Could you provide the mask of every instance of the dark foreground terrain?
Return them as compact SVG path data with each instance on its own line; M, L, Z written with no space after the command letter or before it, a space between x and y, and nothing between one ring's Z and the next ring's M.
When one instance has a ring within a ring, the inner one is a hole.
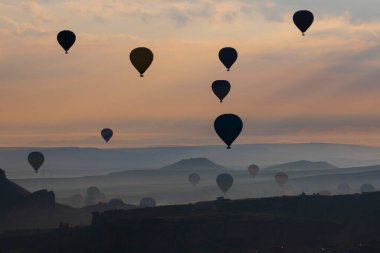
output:
M193 204L129 210L127 211L117 210L100 213L94 213L92 225L85 227L70 228L63 226L55 230L4 232L0 237L0 252L67 252L71 253L82 252L135 252L163 252L167 253L182 252L194 253L225 252L237 253L242 252L380 252L380 192L338 196L305 196L268 198L264 199L222 200Z

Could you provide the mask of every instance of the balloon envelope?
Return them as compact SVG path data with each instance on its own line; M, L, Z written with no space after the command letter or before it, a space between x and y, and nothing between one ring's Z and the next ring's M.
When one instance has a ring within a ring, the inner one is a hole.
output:
M275 177L276 182L281 186L279 187L282 187L287 183L288 179L288 175L286 173L280 172L276 174Z
M217 184L220 189L221 189L224 194L226 194L231 187L233 183L233 178L230 174L226 173L224 173L219 175L218 175L216 179Z
M37 173L39 169L42 165L44 162L44 155L40 152L31 152L28 156L28 160L30 165L34 168L35 172Z
M141 199L140 203L140 207L144 208L147 207L156 207L156 202L153 198L149 197L144 197L146 198Z
M370 184L363 184L360 188L361 193L364 193L375 192L376 190L374 186Z
M224 47L226 48L222 48L219 52L219 58L220 60L224 65L227 69L228 72L230 69L237 59L238 55L237 51L234 48L230 47Z
M150 49L143 47L140 47L133 49L130 54L130 61L140 74L141 78L145 72L149 67L153 61L154 56L152 51Z
M102 136L105 141L107 142L111 139L113 135L113 131L111 130L112 129L106 128L102 130L101 133Z
M304 36L304 34L312 24L314 20L314 16L313 16L312 12L305 10L299 10L301 11L297 11L293 16L293 19L294 23L302 33Z
M240 134L242 130L243 126L243 123L239 116L232 114L223 114L216 118L215 122L214 123L214 128L219 137L226 143L227 147L229 150L231 145Z
M223 102L223 100L227 95L230 92L231 86L229 82L225 80L217 80L212 83L212 89L214 93L220 100L220 102Z
M351 190L350 186L346 183L341 183L343 184L339 184L337 188L338 190L338 194L342 194L340 195L346 194L350 194Z
M65 51L67 55L69 49L72 47L76 40L76 36L72 31L66 30L62 30L64 31L59 32L57 36L57 40L58 42Z
M200 178L199 174L195 173L193 173L189 175L188 178L189 182L195 187L199 184L200 180Z
M248 169L249 172L252 177L256 177L256 175L257 175L259 171L259 167L257 165L253 164L249 166Z

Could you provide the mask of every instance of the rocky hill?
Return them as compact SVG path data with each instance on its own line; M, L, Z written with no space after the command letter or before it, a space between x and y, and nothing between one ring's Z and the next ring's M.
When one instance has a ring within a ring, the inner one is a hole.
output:
M215 163L206 158L191 158L189 159L183 159L179 161L169 165L160 168L160 170L185 171L196 171L219 170L228 170L227 168L221 165Z

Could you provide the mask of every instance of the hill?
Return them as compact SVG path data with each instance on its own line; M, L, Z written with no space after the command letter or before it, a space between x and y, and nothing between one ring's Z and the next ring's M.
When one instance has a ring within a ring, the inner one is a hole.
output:
M278 197L261 199L223 200L184 205L168 206L153 208L135 209L127 211L109 211L102 214L94 214L91 226L82 228L52 231L43 234L39 233L21 232L10 235L4 234L0 237L0 250L6 251L10 250L21 252L87 252L91 253L126 252L144 253L151 252L164 253L184 252L191 253L216 252L232 253L241 252L266 252L270 253L279 252L321 252L321 248L326 252L379 252L380 246L377 242L380 238L380 192L375 193L335 196L304 195L291 197Z
M0 169L0 231L11 229L26 229L39 228L43 229L48 228L57 228L60 223L66 223L70 225L89 224L91 216L90 212L83 210L75 209L55 202L55 195L53 191L41 190L31 193L13 182L7 179L5 173Z
M267 167L264 169L269 170L283 171L302 170L323 170L335 169L339 168L327 162L322 161L314 162L304 160L300 160L300 161L285 163Z
M169 165L160 168L160 170L184 171L198 172L202 171L213 170L228 170L227 168L221 165L215 163L211 161L206 158L192 158L188 159L183 159L179 161Z
M27 196L31 194L29 192L20 186L7 179L5 172L1 169L0 170L0 209L5 208L5 206L9 205L14 202Z
M249 164L256 163L261 167L300 160L326 161L340 167L348 167L372 165L380 164L380 148L352 145L321 143L302 143L298 144L258 144L234 145L233 149L228 151L224 146L165 147L145 148L128 148L108 149L84 148L0 148L1 166L7 169L9 178L31 178L40 177L42 173L47 177L74 177L106 174L112 172L132 169L147 168L160 168L170 163L184 158L197 157L206 157L214 162L232 167L246 168ZM46 160L40 172L36 175L25 160L29 152L39 150L45 154Z

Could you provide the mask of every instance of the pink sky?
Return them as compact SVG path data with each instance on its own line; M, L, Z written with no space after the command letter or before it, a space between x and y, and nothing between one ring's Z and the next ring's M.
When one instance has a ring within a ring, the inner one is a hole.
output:
M322 0L308 1L298 6L297 1L215 1L211 0L177 1L162 0L152 1L101 0L91 1L48 1L3 1L0 6L0 146L82 146L117 147L221 144L213 129L213 121L219 114L232 113L240 115L246 126L236 143L291 142L335 142L380 145L380 73L379 48L380 22L371 10L380 8L380 3L370 1L360 13L352 0L343 5L336 0L327 8ZM148 46L155 54L154 62L143 79L129 62L129 51L138 46ZM292 13L299 9L308 9L314 12L316 21L303 38L292 22ZM226 72L217 56L219 49L230 45L238 50L239 57L231 72ZM77 42L66 56L56 41L56 33L68 28L77 34ZM233 89L221 105L211 91L211 83L218 79L230 80ZM112 128L116 135L106 146L99 136L100 130L106 127Z

